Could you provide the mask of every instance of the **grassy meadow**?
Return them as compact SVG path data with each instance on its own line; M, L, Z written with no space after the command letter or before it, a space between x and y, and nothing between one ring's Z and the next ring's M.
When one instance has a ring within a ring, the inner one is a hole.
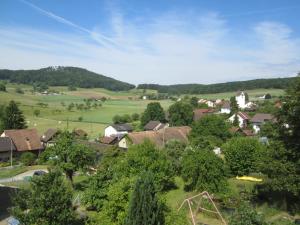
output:
M79 88L75 91L69 91L67 87L50 87L50 90L60 91L61 95L43 95L31 92L33 86L18 84L7 84L7 92L0 92L0 104L6 104L11 100L17 101L25 115L28 127L37 129L41 134L49 128L56 128L73 130L77 128L85 130L92 139L104 133L104 128L112 122L113 116L117 114L121 115L123 114L142 113L146 107L150 100L141 100L138 96L144 95L143 90L136 89L125 92L114 92L100 88L88 89ZM84 103L84 99L91 98L95 98L99 99L104 96L107 100L101 103L102 106L88 110L78 110L75 108L70 111L67 110L67 106L72 103L77 104ZM269 93L273 96L279 96L283 94L283 90L277 89L258 89L256 90L247 91L251 100L257 100L259 96ZM217 99L215 98L228 99L236 94L233 92L210 94L196 96L200 98ZM173 103L171 100L159 100L165 110ZM24 92L24 94L16 93L16 87L20 87ZM40 114L37 116L33 115L35 110L39 110ZM156 93L152 90L147 90L145 94ZM39 103L47 104L47 107L40 106Z

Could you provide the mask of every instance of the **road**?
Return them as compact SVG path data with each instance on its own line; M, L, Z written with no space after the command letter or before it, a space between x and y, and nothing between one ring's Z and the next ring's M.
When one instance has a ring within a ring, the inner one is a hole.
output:
M37 169L33 170L30 170L25 172L9 178L0 179L0 184L4 184L10 182L18 181L22 181L24 178L25 177L29 176L33 176L34 172L37 171L43 171L48 172L48 170L46 169Z

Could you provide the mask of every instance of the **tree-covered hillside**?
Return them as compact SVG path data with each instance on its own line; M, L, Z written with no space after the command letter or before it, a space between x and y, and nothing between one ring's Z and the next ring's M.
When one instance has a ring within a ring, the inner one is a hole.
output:
M134 88L135 86L131 84L120 81L89 71L85 69L74 67L49 67L36 70L10 70L4 69L0 70L0 80L7 80L15 83L32 84L36 82L46 83L49 86L74 86L84 88L104 88L109 90L118 91L128 90Z
M241 90L250 90L263 88L265 89L274 88L283 89L287 88L291 81L296 78L275 78L273 79L260 79L245 81L240 81L223 83L211 84L207 85L199 84L187 84L169 85L147 84L142 84L138 85L137 89L151 89L156 90L161 93L178 94L203 94L214 93L229 92Z

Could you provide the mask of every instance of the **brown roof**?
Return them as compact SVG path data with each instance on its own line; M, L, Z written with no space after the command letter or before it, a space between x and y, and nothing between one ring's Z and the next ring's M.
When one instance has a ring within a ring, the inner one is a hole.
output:
M18 130L5 130L4 133L6 137L10 137L13 141L16 147L17 151L29 151L40 150L43 148L41 144L39 135L38 134L36 129L20 129Z
M255 114L253 118L252 117L251 122L256 123L262 123L266 121L269 121L274 119L274 116L270 114L262 113L258 113L256 114Z
M255 135L252 130L248 129L245 129L243 130L242 131L245 136L254 136Z
M104 144L115 144L118 139L118 138L117 136L113 136L107 137L109 136L104 136L102 137L101 137L99 141Z
M41 141L46 143L47 142L51 140L56 135L58 131L57 129L50 128L42 135L41 140Z
M184 142L187 142L188 140L187 136L191 129L190 127L186 126L183 126L179 127L167 127L167 128L156 131L146 131L129 133L127 136L133 144L139 144L143 143L147 139L154 143L157 147L162 147L166 143L171 140L176 140Z
M241 129L240 127L231 127L229 130L230 132L235 133L242 130Z
M194 115L193 117L194 121L196 121L202 118L203 116L214 113L215 112L214 109L196 109L193 111Z
M165 128L165 124L160 122L161 121L150 121L144 126L144 130L158 130L163 128L164 126Z
M0 152L4 152L13 150L14 152L16 149L16 148L11 138L7 137L0 137Z
M230 103L230 101L224 101L222 105L222 108L230 109L231 108Z
M241 118L245 120L249 120L250 118L250 117L247 113L243 112L238 112L238 114Z

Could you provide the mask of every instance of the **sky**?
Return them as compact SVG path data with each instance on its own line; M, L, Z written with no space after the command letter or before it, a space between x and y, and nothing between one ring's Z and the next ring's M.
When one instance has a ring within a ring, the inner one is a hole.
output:
M70 66L81 67L111 77L134 84L147 83L170 84L199 83L203 84L263 78L295 76L300 70L300 0L156 0L14 0L0 0L0 69L37 69L50 66Z

